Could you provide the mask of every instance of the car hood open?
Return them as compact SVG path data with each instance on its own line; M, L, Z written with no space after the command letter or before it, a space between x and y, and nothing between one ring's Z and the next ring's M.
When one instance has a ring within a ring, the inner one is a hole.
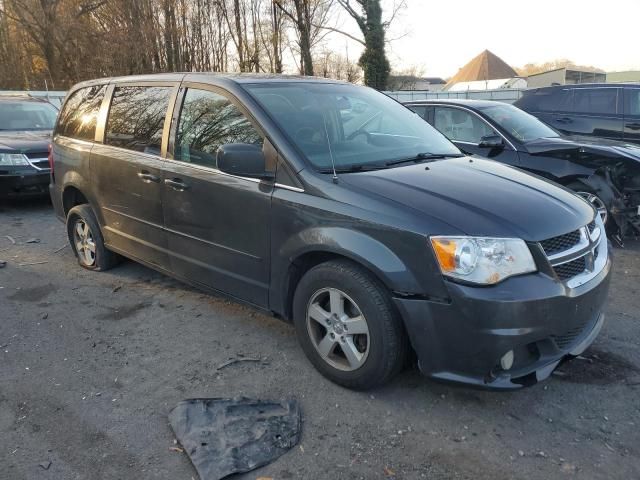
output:
M52 132L48 130L26 131L0 131L0 152L16 151L21 153L38 152L46 152L51 139Z
M593 220L594 210L584 201L565 189L538 177L493 161L475 158L461 157L403 167L341 175L341 180L352 186L386 198L418 211L425 217L432 217L470 235L521 238L528 241L539 241L575 230Z
M640 162L640 146L624 142L606 139L581 136L561 136L557 137L541 138L527 142L523 145L529 153L534 155L560 151L573 150L580 150L592 153L601 153L607 156L622 156Z

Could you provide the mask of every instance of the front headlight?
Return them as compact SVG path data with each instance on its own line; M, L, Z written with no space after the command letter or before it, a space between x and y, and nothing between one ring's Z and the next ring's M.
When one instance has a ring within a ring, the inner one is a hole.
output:
M430 239L442 273L446 276L474 283L488 285L497 283L511 276L537 271L536 266L530 251L525 242L520 239L476 237L455 237L435 236Z
M22 154L18 154L0 153L0 166L24 166L29 165L29 163L26 156Z

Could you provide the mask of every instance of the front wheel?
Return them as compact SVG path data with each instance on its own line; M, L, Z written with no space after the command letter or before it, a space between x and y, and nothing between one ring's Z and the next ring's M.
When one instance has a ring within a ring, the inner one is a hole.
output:
M408 341L398 314L394 308L387 290L373 275L352 262L339 260L321 264L308 271L300 281L294 297L294 321L301 346L312 364L326 377L336 383L349 388L365 390L386 383L401 370L407 357Z
M608 210L603 200L594 193L586 191L576 191L575 193L584 199L594 207L600 216L604 224L606 227L609 216Z

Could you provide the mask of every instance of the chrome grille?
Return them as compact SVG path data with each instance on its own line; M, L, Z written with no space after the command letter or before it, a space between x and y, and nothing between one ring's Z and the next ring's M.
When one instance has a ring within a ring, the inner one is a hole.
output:
M577 230L541 241L540 244L557 278L571 288L582 285L597 275L607 263L607 245L604 227L600 218L596 216L593 221Z
M28 159L30 164L36 168L42 170L50 168L48 160L48 152L31 152L24 154Z
M578 230L562 235L545 240L540 243L547 256L572 248L580 242L580 231Z
M45 158L45 160L48 156L48 151L43 151L45 152L31 152L25 153L25 156L31 160L34 159L38 159Z
M584 272L586 269L586 262L584 257L580 257L572 261L562 264L553 267L556 274L562 280L566 280L571 278L579 274Z

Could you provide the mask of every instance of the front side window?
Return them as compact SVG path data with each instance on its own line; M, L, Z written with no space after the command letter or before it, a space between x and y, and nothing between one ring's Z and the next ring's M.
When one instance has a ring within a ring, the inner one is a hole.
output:
M511 135L521 141L526 142L540 138L558 137L559 133L535 117L511 105L505 104L498 104L487 107L480 107L483 114L492 119L495 123L506 131Z
M171 95L172 87L157 87L124 86L115 88L112 99L107 122L105 144L156 155L160 155L163 130L167 109Z
M0 131L5 130L23 131L30 130L53 130L58 111L49 103L34 101L9 100L0 102Z
M56 130L56 134L89 141L94 141L98 115L106 90L106 85L97 85L80 89L73 93L66 102L60 116Z
M497 134L489 125L473 113L465 110L455 108L443 107L435 107L434 122L435 127L453 141L457 141L475 144L479 144L484 136Z
M338 170L348 170L364 167L386 168L389 163L418 157L422 154L451 155L460 155L460 151L448 140L417 115L388 96L371 89L348 84L311 82L246 84L246 88L304 156L314 167L323 172L330 170L333 162Z
M562 111L566 111L570 109L571 101L573 92L569 89L553 88L543 88L532 93L526 94L518 104L518 106L528 111L553 112Z
M573 111L577 113L599 114L612 115L617 114L617 88L603 88L593 89L582 88L574 90L574 94Z
M238 143L253 144L261 147L263 141L263 137L243 113L225 96L209 91L188 88L186 92L181 110L175 144L174 155L175 160L217 168L216 153L219 147L226 144Z

